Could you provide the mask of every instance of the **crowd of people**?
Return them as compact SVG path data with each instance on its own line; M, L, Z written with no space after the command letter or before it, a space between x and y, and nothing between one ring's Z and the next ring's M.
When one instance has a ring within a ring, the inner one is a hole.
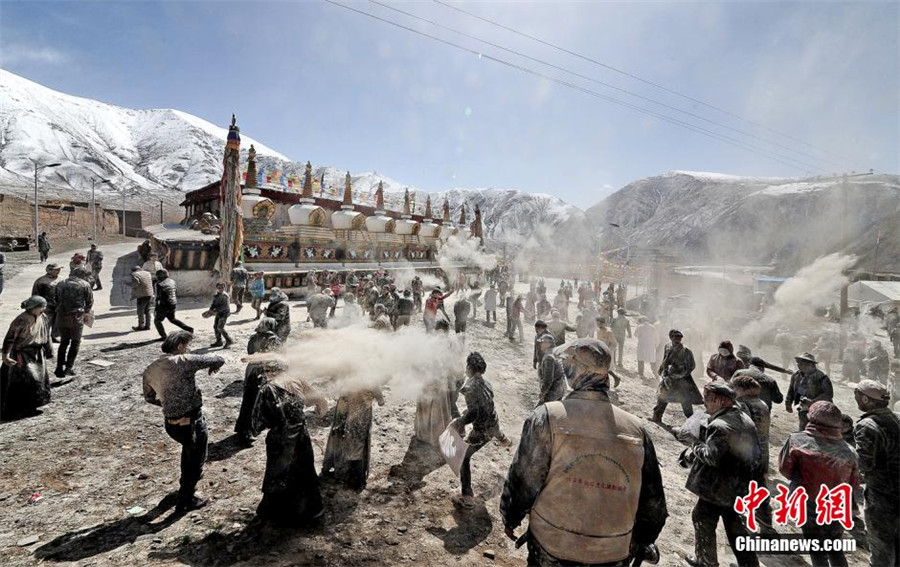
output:
M651 428L663 427L667 404L678 403L687 421L677 432L688 444L676 463L688 469L686 489L698 498L692 512L695 552L686 563L706 567L718 565L716 531L720 519L739 566L759 565L756 553L736 546L737 538L751 533L738 506L752 485L770 486L770 459L793 491L802 487L809 495L807 516L816 519L820 492L849 486L855 494L864 485L864 522L871 566L900 565L900 418L889 408L900 378L897 363L870 349L859 363L868 377L854 382L854 397L861 417L855 422L834 403L829 337L820 336L808 350L782 358L778 367L723 337L707 361L702 389L696 381L697 360L681 329L665 329L658 299L652 292L629 305L626 286L564 279L550 302L545 279L530 279L527 293L517 293L515 271L503 268L425 286L422 275L401 281L386 271L307 274L304 292L308 320L315 329L358 324L389 334L417 324L418 314L426 333L438 333L450 348L464 348L465 335L483 307L485 327L496 329L498 306L506 306L506 339L524 342L523 319L534 326L535 406L526 419L503 489L499 507L507 537L528 547L528 565L622 565L659 559L656 542L668 516L661 464L652 441ZM350 388L338 395L319 473L304 411L308 405L324 416L330 402L306 378L294 376L280 355L291 343L291 311L287 294L275 286L266 290L264 274L237 264L216 288L204 317L212 318L213 347L229 348L235 343L225 326L230 314L240 311L248 293L258 324L248 342L242 401L233 429L247 447L266 429L266 466L258 517L282 524L312 522L324 512L321 482L334 482L354 491L364 489L369 473L374 404L386 404L381 387ZM149 330L152 315L163 353L143 373L144 400L161 407L167 434L183 447L177 511L183 513L206 504L196 491L206 458L208 434L196 372L216 373L227 363L221 355L191 353L195 330L176 319L176 284L153 254L131 270L131 290L137 305L137 331ZM57 356L57 377L73 376L83 328L92 318L93 291L101 288L102 253L94 245L85 259L74 258L68 279L60 280L60 265L48 264L4 339L0 415L4 419L27 417L49 401L49 360ZM487 359L472 351L456 373L431 378L416 403L415 438L439 451L442 437L451 429L465 438L466 449L460 468L460 492L452 501L463 511L475 507L471 458L489 443L511 444L498 419ZM625 345L636 340L636 372L643 385L656 385L655 403L647 422L612 403L610 395L626 374ZM771 460L770 414L780 405L797 416L797 428ZM838 520L808 521L801 530L810 539L840 538L846 527ZM847 565L842 551L811 552L813 566ZM764 501L757 517L763 536L776 536L772 506ZM767 370L791 373L785 394ZM702 426L690 434L696 406L703 406ZM776 347L783 350L799 342L775 336ZM443 303L453 297L452 317ZM165 319L180 328L167 333ZM527 530L516 534L527 518Z

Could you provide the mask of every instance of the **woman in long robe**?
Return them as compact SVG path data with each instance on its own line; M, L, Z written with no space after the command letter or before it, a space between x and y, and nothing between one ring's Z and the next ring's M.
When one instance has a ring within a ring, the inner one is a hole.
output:
M10 325L2 346L2 368L0 368L0 420L9 420L36 415L40 407L50 402L49 372L46 360L53 357L50 335L50 323L44 312L48 302L41 296L32 296L20 305L25 311L16 317Z
M273 361L260 362L250 362L247 367L245 373L242 401L237 421L234 430L240 437L243 445L251 445L254 437L251 426L252 414L260 387L264 384L267 367L277 363ZM247 349L249 355L260 353L276 351L281 348L283 343L276 333L277 323L274 318L264 317L257 326L255 334L249 339Z
M380 407L385 403L380 389L367 389L343 394L339 399L335 408L334 419L327 443L322 469L322 476L330 477L357 491L364 488L368 477L373 413L372 402L377 401Z
M433 379L425 385L417 403L414 428L414 435L418 441L438 447L440 435L444 432L450 421L460 415L457 406L460 389L465 380L465 375L457 371L448 375ZM449 347L459 353L462 358L461 342L454 336L449 336L449 326L442 320L435 330L443 331L449 342Z
M322 515L323 509L318 477L315 469L313 447L306 425L304 411L306 400L301 389L296 385L275 378L261 386L253 411L253 430L256 435L266 429L270 429L266 439L266 467L262 489L263 497L257 509L257 515L262 519L279 524L296 525L313 520Z

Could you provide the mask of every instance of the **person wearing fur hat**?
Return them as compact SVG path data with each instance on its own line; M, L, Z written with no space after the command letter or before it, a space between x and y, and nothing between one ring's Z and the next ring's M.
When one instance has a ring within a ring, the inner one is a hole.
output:
M734 355L734 348L730 340L722 340L719 345L717 353L713 354L709 360L706 369L706 373L709 378L713 380L721 379L727 382L730 381L735 372L745 368L744 363Z
M7 420L36 415L39 407L49 403L51 395L47 360L53 358L53 352L50 336L50 323L45 313L47 302L42 296L33 295L21 304L23 311L11 323L2 345L2 367L0 367L0 420Z
M796 405L799 422L799 431L806 429L808 409L812 403L819 401L833 401L833 388L830 378L817 368L817 359L810 353L806 352L794 357L799 370L792 375L785 399L785 405L787 413L792 413Z
M854 436L859 459L859 469L865 484L865 517L870 553L870 566L900 566L900 416L889 409L890 395L884 385L873 380L862 380L856 387L854 394L858 409L863 412L854 428Z
M625 565L635 556L641 560L656 553L655 544L668 516L660 468L652 441L639 418L611 404L608 395L612 354L608 346L592 337L570 341L555 348L552 353L559 358L568 384L574 390L562 400L539 405L525 421L520 442L505 480L500 507L507 538L527 541L529 565ZM527 532L517 539L515 531L527 516L529 521ZM599 454L605 458L590 458Z
M748 483L759 476L760 450L756 428L750 417L738 408L735 390L726 382L714 381L706 384L702 400L709 417L709 422L701 441L683 451L679 459L681 466L691 467L685 487L699 498L692 512L692 518L695 534L695 555L685 559L689 565L697 567L710 567L718 565L716 537L716 528L721 517L727 537L740 567L757 567L760 562L753 551L740 551L736 544L737 538L748 534L743 519L734 509L736 498L746 494Z
M779 455L779 469L782 475L789 480L791 491L803 486L809 497L807 503L807 521L801 528L805 538L822 541L828 539L840 539L845 528L837 521L821 526L816 519L816 497L822 488L833 489L844 483L848 484L856 491L859 486L859 466L857 454L842 438L842 411L829 401L816 401L808 407L808 421L803 430L790 435ZM810 551L813 567L847 566L843 551Z

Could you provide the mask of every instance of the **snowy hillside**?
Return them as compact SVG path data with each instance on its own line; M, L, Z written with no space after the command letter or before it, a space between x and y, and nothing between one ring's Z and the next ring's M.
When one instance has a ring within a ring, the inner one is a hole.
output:
M219 179L227 129L183 112L169 109L133 110L60 93L0 69L0 192L30 194L33 182L33 158L42 163L59 162L63 165L40 173L41 196L89 201L92 180L109 179L112 185L96 185L98 201L120 207L121 190L126 189L130 208L153 208L162 199L172 207L182 200L184 193ZM581 219L584 213L554 197L511 190L475 190L455 189L447 192L456 222L461 204L466 203L470 222L475 203L482 209L487 237L516 242L529 235L540 224L555 227L571 218ZM383 181L388 209L402 210L402 195L407 188L415 196L416 212L424 212L426 193L376 173L363 173L351 177L355 197L370 202L379 181ZM246 152L252 142L257 151L259 169L302 178L305 163L293 161L242 132L242 152L246 164ZM314 167L314 176L324 189L342 193L345 171L330 167ZM444 193L431 193L435 216L440 219Z
M686 259L744 264L773 263L788 270L807 263L820 255L841 250L853 252L861 256L860 265L870 270L877 259L880 270L900 269L900 248L896 245L900 223L900 178L896 175L868 175L847 178L845 199L841 177L785 178L755 178L692 172L674 172L632 182L585 213L590 224L602 229L605 250L630 241L633 247L664 249ZM873 257L880 230L880 258ZM619 224L621 228L611 228L609 223Z

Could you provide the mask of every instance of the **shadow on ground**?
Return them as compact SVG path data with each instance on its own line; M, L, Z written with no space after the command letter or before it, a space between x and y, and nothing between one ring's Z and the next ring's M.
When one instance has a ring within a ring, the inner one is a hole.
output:
M474 509L462 511L454 508L453 516L457 526L449 530L439 527L428 527L427 531L444 542L444 549L453 555L463 555L483 541L489 536L492 530L492 521L483 501L476 500Z
M435 448L412 437L406 453L401 463L391 467L388 478L400 487L410 492L421 489L425 485L424 477L443 466L445 461Z
M66 533L35 550L34 555L39 558L60 561L78 561L111 551L124 545L132 543L140 536L157 533L175 523L181 516L173 513L160 522L153 522L176 504L177 495L173 493L163 498L157 506L142 516L126 518L102 525Z

